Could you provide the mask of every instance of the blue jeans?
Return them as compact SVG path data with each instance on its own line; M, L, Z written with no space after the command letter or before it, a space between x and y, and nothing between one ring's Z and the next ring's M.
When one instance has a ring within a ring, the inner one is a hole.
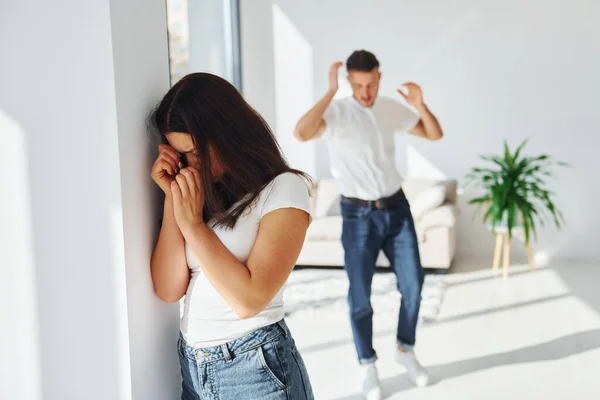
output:
M182 377L182 400L252 400L256 399L277 400L313 400L312 387L305 366L287 326L283 320L279 322L257 330L241 338L220 346L209 348L191 348L180 335L178 348Z
M415 343L415 335L421 300L421 292L424 276L424 272L421 264L416 233L408 201L404 199L393 207L382 209L359 205L343 200L341 205L343 218L342 242L345 252L345 267L349 280L349 289L348 298L352 330L358 358L361 364L373 363L377 358L373 345L373 311L370 300L372 279L375 271L376 260L381 250L385 253L397 278L397 287L401 294L401 301L396 339L398 344L406 348L411 348Z

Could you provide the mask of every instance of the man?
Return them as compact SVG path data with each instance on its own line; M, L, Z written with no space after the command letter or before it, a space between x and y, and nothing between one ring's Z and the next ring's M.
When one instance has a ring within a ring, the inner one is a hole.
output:
M373 310L370 303L371 285L377 257L381 249L385 253L397 278L397 286L402 295L397 333L396 360L403 365L416 385L423 386L428 382L427 372L418 362L413 352L424 274L420 259L416 234L409 206L402 190L402 179L395 165L394 132L406 132L430 140L440 140L443 134L438 121L425 105L420 87L412 82L403 85L407 92L397 91L418 113L390 98L378 97L381 74L378 61L372 53L362 50L353 53L348 59L346 65L353 96L333 101L338 88L338 72L342 62L333 63L329 72L329 91L297 124L295 135L302 142L322 137L328 140L332 174L341 187L343 224L342 241L345 252L345 267L350 283L348 297L352 330L359 362L362 366L363 390L368 400L381 398L381 390L375 363L377 356L372 345L373 328L372 323Z

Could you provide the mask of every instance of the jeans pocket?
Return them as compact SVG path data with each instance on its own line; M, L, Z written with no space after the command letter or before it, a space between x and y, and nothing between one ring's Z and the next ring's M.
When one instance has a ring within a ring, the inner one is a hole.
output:
M177 341L177 353L180 359L182 359L185 357L183 353L183 348L182 350L183 342L181 336L180 336Z
M358 221L366 219L370 213L370 209L368 207L362 206L347 202L342 201L341 205L342 215L344 220L351 221Z
M186 360L186 362L196 362L196 359L194 355L194 350L191 348L189 346L181 336L178 338L177 345L177 352L181 360Z
M282 390L286 389L284 374L281 365L274 342L270 342L257 348L257 354L261 367L277 387Z

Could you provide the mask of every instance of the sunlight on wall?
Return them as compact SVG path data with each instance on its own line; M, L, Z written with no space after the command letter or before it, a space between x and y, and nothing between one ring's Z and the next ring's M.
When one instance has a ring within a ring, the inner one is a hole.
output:
M123 213L121 205L117 205L112 208L110 212L110 224L112 243L112 254L113 258L112 262L115 293L115 312L116 316L115 320L118 321L118 329L117 342L119 359L118 368L120 369L118 375L121 379L120 386L121 398L125 399L129 398L132 391L131 376L131 365L129 339L128 314L127 289L126 276L123 272L125 269L125 256L123 222Z
M438 179L440 180L447 179L447 175L440 170L437 166L426 158L416 149L411 145L407 145L405 154L406 158L406 174L405 178L417 178Z
M344 64L338 71L338 91L335 96L336 99L340 98L351 97L352 95L352 89L348 80L348 73L345 66L345 60L343 60Z
M551 256L553 255L546 251L535 252L535 249L534 251L534 261L536 266L539 267L545 267L549 265L553 257Z
M3 190L0 199L0 304L0 318L3 327L0 331L0 352L2 360L0 371L0 398L6 399L36 400L41 398L40 363L38 337L36 284L33 236L31 218L31 209L25 135L23 129L0 110L0 131L2 143L0 147L0 180L8 190Z
M314 174L316 169L315 143L300 143L293 137L293 132L298 119L311 107L314 100L313 95L313 51L311 46L287 16L278 5L273 4L272 10L275 78L275 112L276 116L275 133L285 156L292 167L300 169L310 174Z
M540 247L535 239L533 239L532 244L532 248L536 265L543 266L551 264L555 260L560 259L560 255L568 245L570 240L573 240L567 235L559 235L552 240L549 244L545 243ZM538 225L538 236L540 236L544 230L556 230L555 226L546 221L547 222L545 227ZM577 259L577 257L572 257L573 259Z

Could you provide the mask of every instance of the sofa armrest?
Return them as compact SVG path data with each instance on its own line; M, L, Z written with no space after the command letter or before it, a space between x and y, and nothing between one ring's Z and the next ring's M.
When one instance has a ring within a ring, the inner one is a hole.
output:
M447 202L456 204L457 202L457 198L458 184L457 180L449 180L444 182L446 189L446 200Z
M421 239L427 230L440 227L453 227L457 224L458 208L454 203L445 203L445 204L432 210L431 210L424 214L420 220L415 222L415 228Z

